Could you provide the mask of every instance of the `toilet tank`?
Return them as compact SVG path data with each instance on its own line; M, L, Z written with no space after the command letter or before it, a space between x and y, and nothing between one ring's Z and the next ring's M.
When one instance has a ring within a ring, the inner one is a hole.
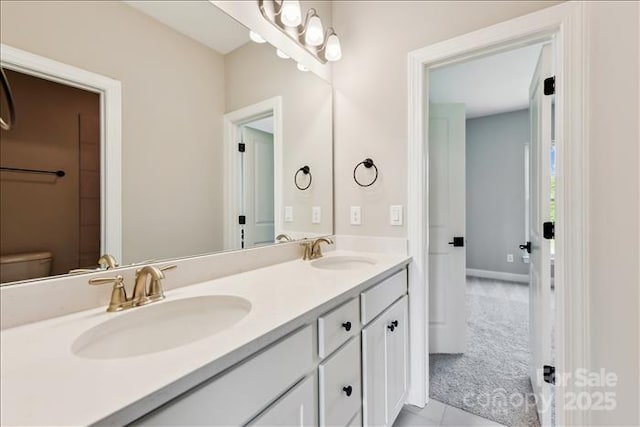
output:
M42 251L38 252L34 252L15 254L0 255L0 283L11 282L49 276L51 272L52 254L47 251Z

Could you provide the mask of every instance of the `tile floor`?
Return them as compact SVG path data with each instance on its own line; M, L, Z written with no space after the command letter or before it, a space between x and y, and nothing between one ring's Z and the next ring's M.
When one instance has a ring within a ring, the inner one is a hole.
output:
M447 405L438 401L431 399L427 405L423 409L406 404L392 427L434 426L502 426L502 425L490 420L475 415L452 406Z

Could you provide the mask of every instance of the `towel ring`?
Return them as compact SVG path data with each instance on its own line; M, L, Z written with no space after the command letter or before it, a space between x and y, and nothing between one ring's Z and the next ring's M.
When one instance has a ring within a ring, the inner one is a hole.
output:
M0 68L0 78L2 86L7 102L9 113L8 123L7 121L6 123L2 117L0 117L0 128L7 131L11 130L15 123L16 117L14 100L8 80L1 66Z
M354 181L360 186L363 187L368 187L372 185L377 181L378 177L378 169L371 158L366 158L365 160L357 164L354 169L353 174ZM365 168L369 169L373 167L375 171L375 175L373 179L370 183L366 184L362 184L362 183L358 181L356 174L357 170L360 165L364 165Z
M312 182L312 176L310 172L310 167L306 165L297 170L297 171L294 177L294 183L297 188L302 191L307 190L310 186ZM309 175L309 181L306 187L301 187L298 183L298 175L301 171L304 175Z

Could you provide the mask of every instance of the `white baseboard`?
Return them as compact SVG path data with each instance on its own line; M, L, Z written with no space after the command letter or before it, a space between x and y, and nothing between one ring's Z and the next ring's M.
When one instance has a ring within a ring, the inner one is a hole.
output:
M525 283L529 283L529 275L525 274L520 274L501 272L484 270L474 269L466 269L466 275L469 276L499 280Z

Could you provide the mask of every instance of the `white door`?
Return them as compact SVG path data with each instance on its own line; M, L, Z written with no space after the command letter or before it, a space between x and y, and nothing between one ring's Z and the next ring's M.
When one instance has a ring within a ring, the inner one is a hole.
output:
M534 392L537 399L540 422L544 426L550 425L550 385L542 380L542 365L551 365L550 252L550 241L543 238L543 223L550 220L550 169L552 113L552 96L544 95L544 79L552 76L551 45L545 45L542 49L530 88L530 117L531 137L530 160L530 222L529 239L531 247L530 262L530 376Z
M244 247L248 248L260 245L273 243L275 235L274 196L274 159L273 138L272 134L245 126L242 131L245 145L243 174L244 212L246 219L244 242Z
M466 266L466 258L465 247L452 245L455 237L464 239L465 231L465 106L461 104L429 104L429 144L428 148L429 168L429 353L464 353L466 346L465 272Z

